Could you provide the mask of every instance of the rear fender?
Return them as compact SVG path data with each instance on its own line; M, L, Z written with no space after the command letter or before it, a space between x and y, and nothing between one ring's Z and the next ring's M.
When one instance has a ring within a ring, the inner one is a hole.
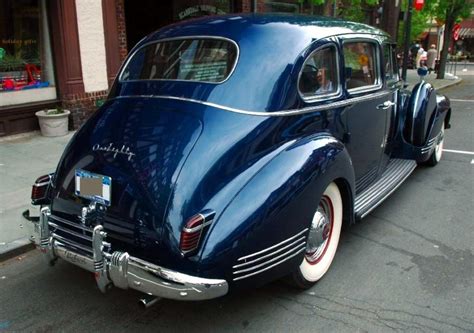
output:
M336 181L341 188L341 192L344 198L349 197L348 213L344 216L351 221L352 207L352 195L354 187L354 173L351 160L343 144L333 137L325 134L299 140L283 151L262 168L242 189L225 209L210 231L202 252L200 266L207 276L224 276L231 283L235 277L232 266L237 264L238 259L274 246L300 233L296 239L305 239L307 232L303 232L309 225L323 192L330 182ZM249 283L256 285L267 282L289 273L301 261L302 251L298 252L292 257L279 264L278 262L288 257L282 254L291 249L291 246L273 257L262 261L262 269L272 264L266 264L272 259L275 266L267 271L257 274L250 279L240 279L237 284L243 286ZM281 258L275 259L280 254Z

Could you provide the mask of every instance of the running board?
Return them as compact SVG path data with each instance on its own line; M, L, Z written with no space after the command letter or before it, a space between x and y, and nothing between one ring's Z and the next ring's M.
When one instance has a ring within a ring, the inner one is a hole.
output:
M403 182L413 171L416 168L417 164L414 160L395 159L391 159L386 169L380 178L374 183L362 192L356 196L354 207L356 221L363 218L367 215L380 204L403 183Z

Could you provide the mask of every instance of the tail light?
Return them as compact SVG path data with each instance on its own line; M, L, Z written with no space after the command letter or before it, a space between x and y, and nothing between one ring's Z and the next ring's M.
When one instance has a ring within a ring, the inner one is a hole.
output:
M47 196L47 192L49 187L51 183L53 173L39 177L32 186L31 200L33 205L39 205L46 204L48 203Z
M202 212L193 216L188 220L183 229L181 233L180 242L180 249L183 256L189 255L198 249L199 245L207 226L211 224L215 215L215 212L211 210L206 210Z

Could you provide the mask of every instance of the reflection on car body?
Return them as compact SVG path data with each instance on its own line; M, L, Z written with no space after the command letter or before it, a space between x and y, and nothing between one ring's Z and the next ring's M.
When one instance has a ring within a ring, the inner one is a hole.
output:
M404 90L398 73L394 46L384 32L366 25L318 17L249 14L208 17L163 28L144 39L133 49L116 79L106 102L75 135L66 149L55 173L39 178L33 189L33 203L42 206L36 241L51 263L60 257L94 273L99 287L103 292L113 285L123 289L132 288L150 295L182 300L200 300L212 298L289 275L294 284L306 289L323 277L330 267L337 249L342 224L350 224L364 217L390 195L420 163L437 164L441 157L445 127L449 128L450 104L446 97L437 95L430 83L420 82L411 92Z

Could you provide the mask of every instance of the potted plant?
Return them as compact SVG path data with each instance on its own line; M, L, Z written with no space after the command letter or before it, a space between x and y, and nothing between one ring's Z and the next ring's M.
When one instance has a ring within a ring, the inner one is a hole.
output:
M66 135L68 132L68 122L70 111L68 110L64 110L62 107L58 106L54 109L42 110L35 113L38 118L41 131L42 135L47 137L62 136Z

